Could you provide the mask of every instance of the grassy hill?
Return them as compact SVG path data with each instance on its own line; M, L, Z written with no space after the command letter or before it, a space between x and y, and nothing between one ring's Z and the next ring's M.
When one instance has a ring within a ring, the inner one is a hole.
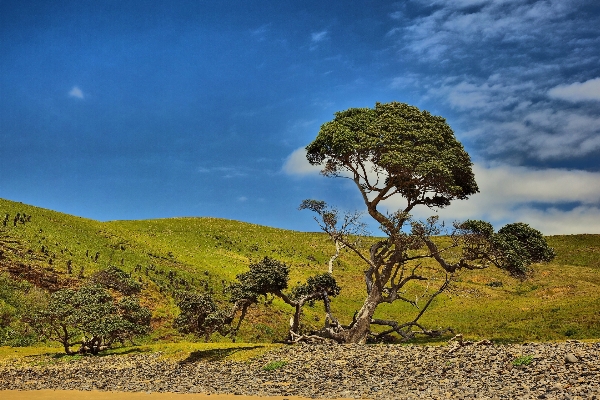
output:
M152 220L100 222L0 199L0 223L6 220L6 226L0 225L0 272L14 280L26 280L43 289L51 291L68 286L77 286L93 273L114 264L143 283L142 302L152 309L154 333L149 339L176 340L181 338L171 326L178 311L172 294L179 290L212 291L217 298L224 298L223 288L250 264L267 256L282 260L291 267L291 286L315 273L326 271L329 258L336 250L325 234L297 232L214 218L179 218ZM536 266L534 276L523 283L497 270L470 271L459 274L451 291L439 297L421 321L432 327L451 327L469 337L509 340L544 340L600 337L600 235L549 236L549 242L557 252L557 259L550 264ZM333 309L343 322L349 322L354 311L360 308L364 294L363 267L357 258L346 252L336 263L334 274L343 291L333 302ZM270 341L284 338L291 309L276 299L271 306L260 305L253 308L240 333L243 341ZM381 317L405 320L416 311L402 304L395 304L378 310ZM307 311L304 320L307 325L321 326L323 315L319 307ZM14 223L17 212L21 219Z

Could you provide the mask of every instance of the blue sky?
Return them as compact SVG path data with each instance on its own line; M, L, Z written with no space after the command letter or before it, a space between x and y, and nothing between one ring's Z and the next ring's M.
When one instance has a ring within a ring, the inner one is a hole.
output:
M358 193L347 181L322 177L304 161L302 149L315 138L321 124L332 119L334 112L352 107L373 107L376 102L402 101L445 117L472 157L481 193L439 212L444 219L484 218L499 226L507 222L524 221L546 233L600 233L600 6L595 0L455 0L289 2L257 1L0 1L0 197L99 220L158 218L180 216L214 216L297 230L317 230L309 213L296 211L303 198L318 198L346 210L363 209ZM419 210L416 217L428 216L430 210ZM401 205L400 201L386 205L391 209Z

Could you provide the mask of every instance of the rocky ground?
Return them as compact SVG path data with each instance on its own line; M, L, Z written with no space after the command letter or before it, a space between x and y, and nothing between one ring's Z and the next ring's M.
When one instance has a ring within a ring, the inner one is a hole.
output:
M227 393L253 395L299 396L321 398L424 399L600 399L600 343L583 343L572 341L564 343L535 343L519 345L474 345L455 348L450 346L346 345L301 345L284 347L248 362L210 361L201 355L179 362L167 362L158 354L143 354L120 356L88 357L68 362L60 361L35 365L30 360L27 364L7 363L0 365L0 389L66 389L87 390ZM275 361L286 361L285 365L269 370L264 367Z

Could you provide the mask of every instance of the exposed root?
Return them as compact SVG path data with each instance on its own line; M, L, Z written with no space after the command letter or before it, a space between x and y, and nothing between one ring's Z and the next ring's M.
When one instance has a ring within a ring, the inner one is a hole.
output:
M415 321L402 324L400 324L396 321L390 320L373 319L370 324L388 326L388 329L374 336L375 342L385 337L389 334L394 332L401 336L402 341L408 341L414 339L418 334L428 336L433 338L441 336L448 332L453 333L455 332L450 327L443 329L434 330L428 329ZM413 330L413 326L419 329L420 330Z
M335 344L336 342L332 339L327 338L316 335L300 335L290 330L290 338L285 342L289 344L304 343L309 343L313 344L317 343L324 344Z

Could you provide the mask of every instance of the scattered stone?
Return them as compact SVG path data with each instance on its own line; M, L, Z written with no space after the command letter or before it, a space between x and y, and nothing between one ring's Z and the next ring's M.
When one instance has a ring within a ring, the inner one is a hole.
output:
M565 362L568 363L575 363L579 362L579 359L572 353L567 353L565 357Z
M600 373L597 362L584 360L600 360L600 347L596 344L571 342L518 345L465 346L448 353L449 346L349 345L304 344L283 347L248 362L216 361L183 361L178 363L167 361L158 353L85 357L78 360L49 362L41 357L29 359L18 364L13 360L0 364L0 389L59 389L146 392L209 393L228 393L245 395L296 396L312 398L423 399L504 399L571 398L600 399ZM515 357L522 354L535 355L535 362L525 368L511 368ZM582 362L556 364L556 354L577 355ZM264 371L265 364L286 359L287 365L272 371Z

